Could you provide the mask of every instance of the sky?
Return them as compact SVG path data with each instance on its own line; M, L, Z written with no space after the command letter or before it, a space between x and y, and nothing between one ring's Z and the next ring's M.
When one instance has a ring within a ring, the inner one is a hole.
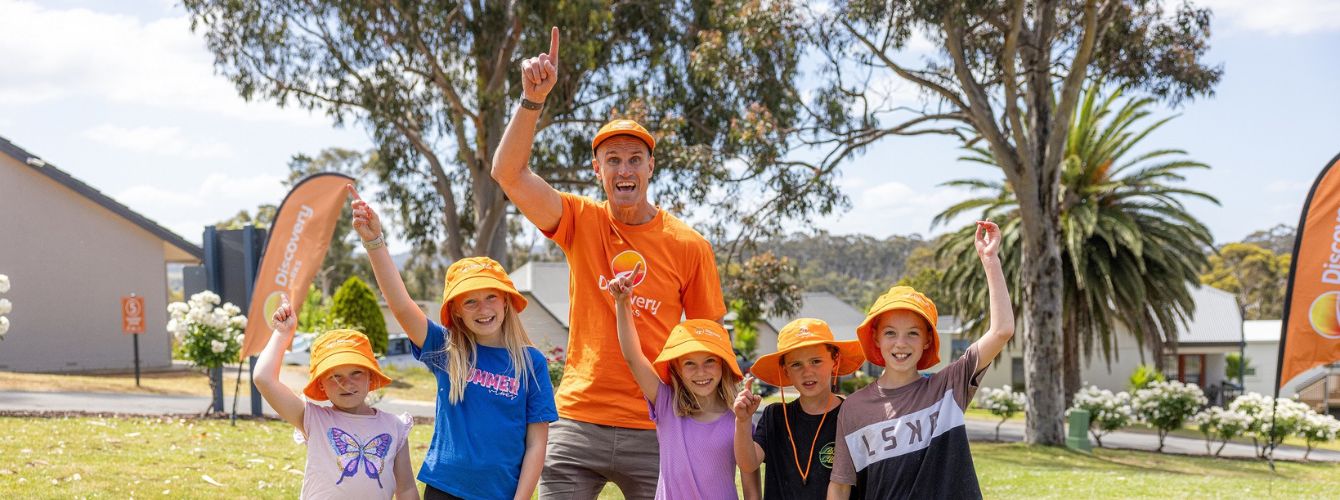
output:
M280 202L289 158L298 153L314 154L327 147L370 149L368 134L356 125L341 129L321 113L280 108L268 101L244 102L227 79L216 74L202 35L192 32L184 8L169 0L83 1L0 1L0 50L5 63L0 75L0 135L188 239L199 243L203 227L264 203ZM1189 174L1187 186L1217 196L1221 205L1191 200L1187 208L1210 228L1217 243L1239 240L1252 232L1283 223L1295 225L1308 188L1324 164L1340 150L1340 0L1202 0L1215 12L1209 62L1223 65L1224 75L1214 94L1159 113L1180 115L1146 140L1146 148L1178 148L1213 168ZM956 161L962 152L953 138L921 136L886 139L843 167L839 183L852 202L852 210L815 221L818 227L834 233L863 233L883 238L895 234L936 234L946 229L929 227L933 215L970 194L939 184L963 177L1000 177L995 169ZM909 95L908 88L895 85L893 91Z

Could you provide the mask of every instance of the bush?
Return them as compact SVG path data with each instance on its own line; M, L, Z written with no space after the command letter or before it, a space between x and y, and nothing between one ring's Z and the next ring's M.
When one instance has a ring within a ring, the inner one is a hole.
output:
M1191 420L1205 436L1207 453L1211 453L1211 445L1216 441L1220 441L1220 446L1213 452L1214 456L1219 456L1226 445L1231 439L1249 432L1253 423L1253 417L1237 411L1228 410L1218 407L1211 407L1197 414Z
M1125 392L1114 393L1109 390L1099 388L1095 386L1090 386L1079 391L1074 395L1072 410L1084 410L1090 413L1089 431L1094 438L1098 446L1102 447L1101 437L1113 431L1129 425L1135 418L1131 405L1131 396Z
M1306 405L1291 399L1279 398L1273 400L1269 397L1256 393L1247 393L1235 399L1228 409L1247 416L1252 420L1249 429L1258 457L1266 459L1285 438L1298 432L1306 416L1313 411ZM1272 402L1275 407L1272 416Z
M1136 392L1132 399L1133 410L1140 420L1158 431L1159 443L1158 451L1162 451L1166 436L1171 430L1178 429L1208 401L1199 387L1176 381L1167 382L1155 381Z
M840 381L840 389L844 394L849 395L867 386L875 381L875 378L867 374L864 371L858 370L844 380Z
M1330 415L1309 412L1303 419L1297 432L1298 436L1306 440L1307 450L1303 458L1306 461L1316 443L1328 442L1335 439L1340 430L1340 422Z
M231 303L220 304L221 298L210 290L194 294L188 302L175 302L168 305L169 321L166 330L173 336L184 359L199 367L210 369L220 367L227 363L238 362L247 321L240 308Z
M1130 390L1133 392L1144 389L1154 382L1162 382L1166 381L1165 376L1152 366L1143 364L1136 367L1130 378Z
M335 320L350 328L358 329L368 337L376 354L385 354L389 340L385 321L374 292L358 276L352 276L339 287L334 296L330 311Z
M561 382L564 371L566 359L565 358L564 349L560 347L555 347L548 352L547 359L548 371L552 386L556 390Z
M996 427L996 440L999 441L999 429L1002 424L1017 413L1025 411L1027 403L1026 394L1014 392L1009 386L1005 386L998 390L985 387L979 390L976 403L979 408L984 408L992 414L1001 418Z

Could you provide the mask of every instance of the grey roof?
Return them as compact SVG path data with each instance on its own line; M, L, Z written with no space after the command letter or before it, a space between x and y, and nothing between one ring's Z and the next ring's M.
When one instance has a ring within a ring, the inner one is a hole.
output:
M802 296L801 310L790 316L769 316L765 320L774 331L779 331L788 323L798 318L815 318L827 322L837 340L856 340L856 329L864 319L864 313L842 301L832 294L825 292L804 292Z
M1243 333L1243 322L1236 298L1233 294L1208 286L1191 288L1192 298L1196 306L1195 312L1183 331L1179 332L1178 343L1182 345L1195 344L1210 344L1241 343Z
M1244 335L1247 342L1278 342L1280 338L1282 325L1282 320L1278 319L1271 320L1248 320L1243 322Z
M170 230L139 214L96 189L86 184L0 136L0 152L27 166L117 215L122 217L168 243L181 249L198 259L204 259L203 248L188 241Z
M530 262L513 271L509 276L519 291L532 297L531 304L541 306L565 328L569 327L570 300L569 295L569 270L566 262Z

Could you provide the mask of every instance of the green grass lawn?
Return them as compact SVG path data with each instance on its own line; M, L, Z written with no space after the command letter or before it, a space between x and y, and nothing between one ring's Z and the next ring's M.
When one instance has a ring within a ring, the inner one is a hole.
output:
M292 441L292 428L282 422L240 420L234 428L225 420L150 418L107 419L94 417L50 418L0 417L0 481L0 489L13 498L145 498L296 497L300 488L305 449ZM973 443L973 456L984 492L988 498L1087 497L1226 497L1230 496L1323 497L1340 490L1340 465L1316 463L1277 463L1278 473L1272 473L1265 462L1191 457L1101 449L1091 456L1056 448L1032 448L1017 444ZM419 424L411 435L412 463L421 465L432 429L431 424ZM602 499L622 498L612 485L601 495Z

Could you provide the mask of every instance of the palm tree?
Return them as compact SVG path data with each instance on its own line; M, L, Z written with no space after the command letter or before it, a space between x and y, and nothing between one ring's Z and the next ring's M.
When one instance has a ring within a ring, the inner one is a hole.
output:
M1133 334L1143 357L1147 349L1161 371L1165 346L1175 343L1178 324L1184 325L1195 309L1190 287L1199 286L1199 272L1205 267L1212 240L1209 230L1186 211L1181 198L1201 199L1218 204L1209 194L1178 186L1186 169L1210 168L1206 164L1186 159L1185 150L1161 149L1125 158L1139 142L1173 117L1162 118L1142 130L1135 128L1150 112L1151 99L1119 101L1121 89L1100 100L1098 84L1088 88L1068 134L1060 195L1063 275L1064 384L1068 403L1080 384L1080 354L1088 363L1098 351L1110 368L1115 348L1114 327L1119 321ZM967 321L967 332L980 333L987 291L973 247L974 226L970 225L951 234L937 250L938 257L950 263L940 287L950 308ZM1014 290L1019 290L1020 243L1017 201L1009 182L966 179L945 184L990 193L954 205L936 216L932 224L941 225L964 213L980 209L981 217L1001 222L1003 265ZM977 147L964 160L995 165L987 149ZM1023 300L1014 294L1016 310Z

